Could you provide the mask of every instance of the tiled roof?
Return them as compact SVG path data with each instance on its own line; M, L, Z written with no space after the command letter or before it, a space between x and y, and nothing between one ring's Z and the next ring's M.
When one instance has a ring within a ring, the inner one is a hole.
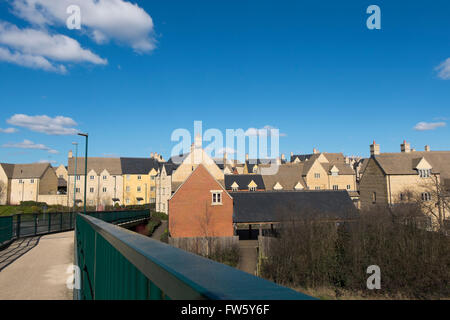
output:
M35 163L31 164L17 164L13 165L13 170L11 178L14 179L41 178L42 177L46 170L50 167L51 167L49 163ZM11 168L8 169L11 170Z
M88 157L88 166L87 171L94 170L98 175L105 169L112 175L122 175L121 161L120 158L93 157ZM78 156L77 161L77 174L84 174L85 168L85 159ZM75 158L68 158L68 175L75 175Z
M273 175L263 175L263 179L267 190L273 190L273 187L278 183L280 183L284 190L294 190L295 186L300 182L304 189L306 188L306 184L302 176L304 164L300 163L294 163L292 164L288 164L279 166L277 174Z
M450 151L413 151L411 152L389 153L383 153L374 157L377 162L386 174L417 174L415 167L423 157L432 167L432 173L440 173L443 178L450 178Z
M347 192L348 191L311 191L278 191L256 192L234 192L230 193L233 198L234 204L233 222L237 223L280 222L286 219L299 219L308 217L338 219L347 219L356 218L358 214L354 205Z
M0 163L5 173L8 178L8 179L12 179L14 170L14 164Z

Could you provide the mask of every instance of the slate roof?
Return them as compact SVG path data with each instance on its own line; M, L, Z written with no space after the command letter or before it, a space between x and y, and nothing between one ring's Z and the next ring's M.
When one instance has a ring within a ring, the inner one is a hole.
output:
M158 170L160 164L156 159L150 158L120 158L122 171L123 174L147 174L153 169Z
M412 152L388 153L383 153L374 157L377 162L386 174L399 175L417 174L417 170L414 169L422 157L432 166L432 173L440 173L442 178L450 178L450 151L414 151Z
M265 190L265 185L262 176L258 174L234 174L232 175L225 175L225 189L228 190L232 190L231 186L235 181L239 186L239 190L241 191L248 190L248 186L253 180L257 185L257 190Z
M98 175L105 169L112 175L122 175L121 160L120 158L93 157L88 157L88 172L93 169ZM85 161L84 157L77 157L77 174L84 174L85 168ZM68 158L68 175L75 175L75 158Z
M291 158L291 162L294 162L297 157L302 163L306 160L313 160L322 154L326 157L328 161L332 162L333 161L341 162L345 162L345 156L341 153L330 153L325 152L321 153L311 154L306 154L292 155Z
M277 191L255 192L230 192L234 202L233 223L261 223L280 222L286 219L304 218L308 217L345 220L358 217L358 212L349 196L347 191L333 191L327 190L313 191L309 190L307 191Z

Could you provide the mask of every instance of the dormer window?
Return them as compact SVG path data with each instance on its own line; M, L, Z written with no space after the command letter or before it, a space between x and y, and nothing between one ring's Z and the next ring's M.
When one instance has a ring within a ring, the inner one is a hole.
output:
M418 173L421 179L422 178L429 178L431 175L431 169L418 169Z
M251 186L250 188L249 186L249 191L256 191L257 189L257 187L255 186Z

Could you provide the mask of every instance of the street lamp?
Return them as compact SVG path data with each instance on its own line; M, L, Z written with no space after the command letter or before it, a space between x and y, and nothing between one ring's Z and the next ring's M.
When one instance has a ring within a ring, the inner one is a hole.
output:
M85 170L84 189L84 214L86 214L86 198L87 180L87 168L88 150L88 134L80 133L78 133L79 136L83 136L86 138L85 149Z
M73 211L75 211L76 199L76 188L77 170L77 157L78 147L78 143L74 142L71 144L75 145L76 150L75 153L75 168L74 185L74 190L73 207Z

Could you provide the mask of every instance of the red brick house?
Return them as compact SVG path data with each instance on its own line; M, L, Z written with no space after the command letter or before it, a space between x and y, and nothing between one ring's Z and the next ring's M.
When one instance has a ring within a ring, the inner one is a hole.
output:
M176 191L169 200L169 231L172 238L207 237L232 237L234 234L233 221L233 199L220 182L215 179L204 166L200 164Z

